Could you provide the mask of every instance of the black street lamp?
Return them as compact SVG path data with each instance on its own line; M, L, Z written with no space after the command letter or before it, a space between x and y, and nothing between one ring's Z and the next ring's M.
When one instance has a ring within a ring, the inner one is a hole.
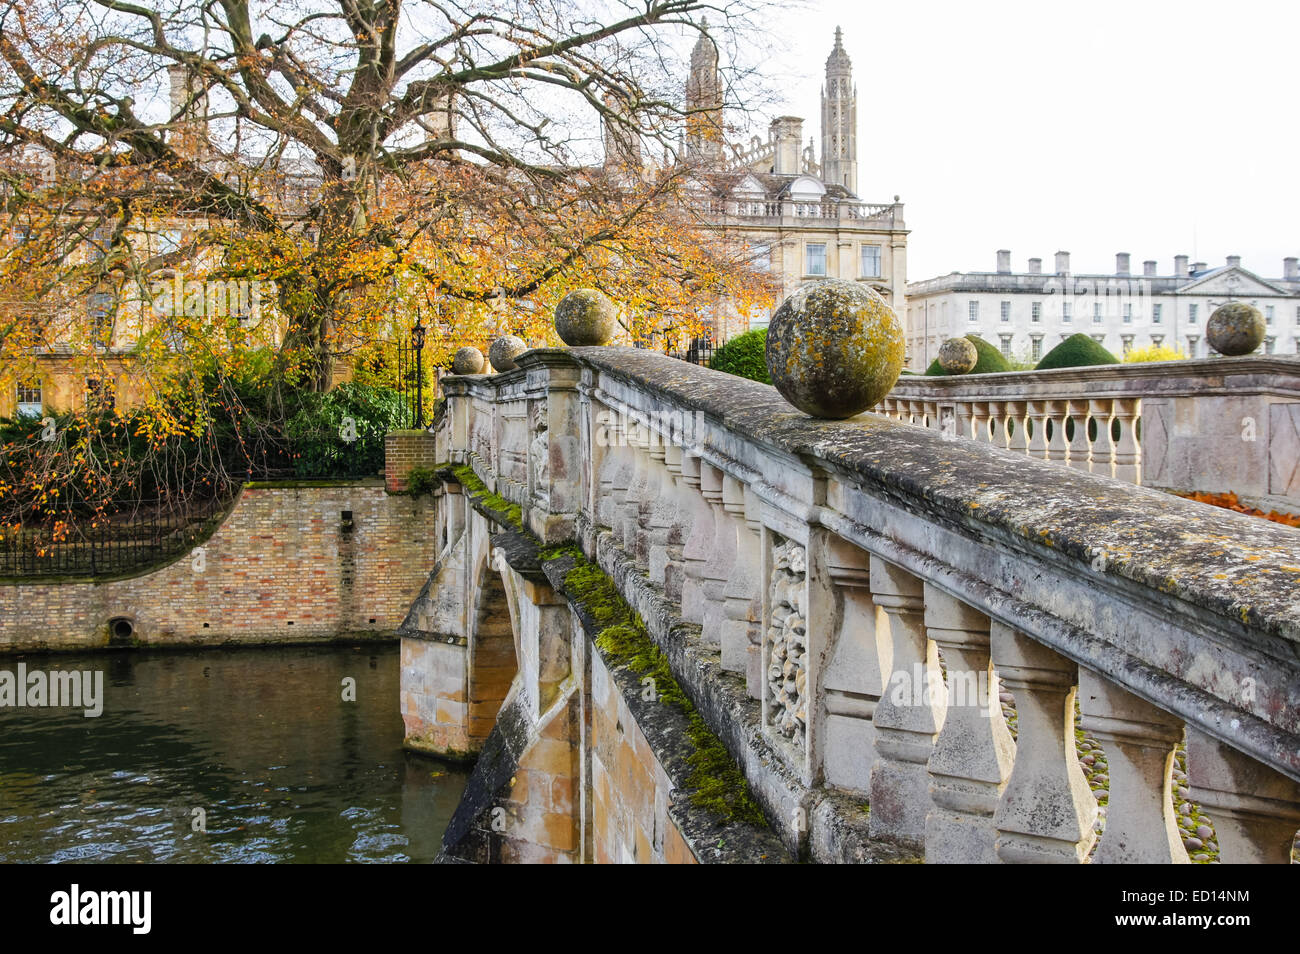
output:
M417 304L417 320L412 330L412 343L416 353L417 389L417 397L414 429L422 429L424 425L423 414L422 385L423 381L422 366L422 350L425 344L426 330L422 324L419 306Z

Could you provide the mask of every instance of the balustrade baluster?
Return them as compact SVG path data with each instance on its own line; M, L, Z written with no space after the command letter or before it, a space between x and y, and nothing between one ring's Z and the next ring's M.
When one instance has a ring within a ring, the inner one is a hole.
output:
M683 455L681 447L672 442L665 446L664 467L667 475L664 482L665 491L660 500L652 525L657 532L662 531L662 539L657 537L650 546L649 561L651 579L663 585L665 596L674 601L680 601L683 575L683 545L688 536L694 512L691 499L696 496L682 481L682 465Z
M995 850L997 833L993 820L1001 793L1011 773L1016 750L1001 712L996 678L990 659L990 620L978 611L927 582L924 586L924 614L927 636L935 643L946 665L947 703L943 724L928 762L934 808L927 817L925 851L927 863L992 863L998 860Z
M1026 451L1029 456L1038 459L1046 459L1048 449L1047 426L1048 414L1047 403L1043 401L1032 401L1027 403L1027 416L1030 422L1029 442Z
M1095 423L1096 435L1092 445L1092 472L1115 477L1115 449L1112 437L1112 421L1114 414L1114 403L1112 399L1094 399L1089 402L1092 421Z
M629 429L629 451L633 458L633 472L625 495L620 525L615 532L618 543L629 556L634 556L637 536L641 526L641 509L643 505L653 502L648 493L649 467L648 442L644 426L634 423Z
M990 444L996 447L1006 448L1006 432L1005 409L1001 402L989 402L985 404L987 424L981 431L979 438L981 442Z
M1105 751L1109 778L1109 791L1106 825L1094 859L1097 863L1189 863L1178 832L1171 796L1171 773L1175 749L1184 732L1180 720L1088 669L1079 668L1080 703L1083 728L1100 741Z
M1187 768L1193 797L1208 814L1213 824L1221 861L1228 864L1251 863L1287 864L1291 862L1292 847L1300 821L1300 784L1265 765L1189 725L1187 732Z
M707 599L703 623L706 641L721 648L724 656L723 667L743 672L749 636L743 635L743 641L734 635L730 647L725 641L731 620L727 605L729 591L743 584L732 579L737 573L743 578L749 575L741 549L745 545L744 504L744 485L730 475L722 474L719 508L714 510L717 532L715 538L714 561L706 575L705 591ZM758 569L754 566L751 593L759 593L757 579Z
M706 466L697 454L684 453L682 460L682 480L689 493L696 518L692 523L689 535L683 547L684 575L682 590L681 612L684 620L702 625L705 604L704 581L708 564L711 558L716 532L714 511L703 491L703 476Z
M762 617L761 542L760 502L749 487L729 477L733 500L738 489L741 497L740 511L736 512L733 504L728 511L736 527L737 544L735 561L723 591L724 607L721 634L722 666L724 670L745 673L748 691L753 698L761 698L762 685L761 658ZM724 483L724 497L729 486Z
M1058 400L1046 401L1047 417L1050 433L1047 437L1048 444L1046 457L1050 462L1066 463L1068 456L1068 446L1066 438L1066 430L1067 402Z
M1115 416L1119 424L1120 432L1118 442L1114 450L1115 469L1114 474L1117 479L1136 484L1141 484L1141 449L1136 432L1141 403L1140 399L1117 399L1114 403Z
M1014 453L1027 453L1029 448L1027 429L1027 403L1020 401L1009 401L1004 404L1008 426L1008 438L1005 446Z
M873 601L887 614L891 649L891 671L873 715L875 732L875 759L872 765L869 830L873 836L890 838L918 848L924 845L926 817L931 807L927 764L944 720L946 697L935 644L926 637L922 580L874 556L870 557L870 586Z
M1086 399L1071 399L1067 403L1073 430L1068 449L1068 463L1070 467L1086 471L1092 468L1091 445L1088 432L1090 409L1090 402Z
M701 493L713 512L713 535L707 560L702 568L701 583L703 594L701 620L704 640L709 645L720 648L721 630L720 625L723 607L723 592L736 556L736 532L733 519L724 507L724 472L702 461L701 466Z
M827 781L836 786L869 794L871 771L875 756L874 713L879 704L892 663L892 649L889 622L884 610L871 600L869 554L836 537L828 536L826 566L834 600L834 634L822 682L821 704L824 715L822 732L823 770Z
M1015 765L993 819L999 833L996 845L998 857L1007 863L1080 863L1086 859L1093 843L1097 806L1078 761L1074 732L1077 667L1072 661L1006 625L995 621L990 629L993 661L1002 683L1013 693L1016 705L1017 736Z

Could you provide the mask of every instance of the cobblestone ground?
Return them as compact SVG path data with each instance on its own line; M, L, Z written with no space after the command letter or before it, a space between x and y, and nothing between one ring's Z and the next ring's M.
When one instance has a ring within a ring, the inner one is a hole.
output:
M1193 863L1208 864L1219 863L1219 849L1212 821L1191 798L1187 775L1185 745L1179 742L1175 755L1171 795L1183 843ZM1078 757L1088 783L1098 803L1098 816L1095 827L1099 837L1092 848L1094 855L1105 825L1109 793L1106 755L1102 746L1082 729L1076 729L1075 734ZM1013 737L1016 733L1016 715L1013 695L1003 690L1000 694L1001 707ZM1300 863L1300 833L1292 849L1292 863ZM1076 724L1080 718L1076 702Z

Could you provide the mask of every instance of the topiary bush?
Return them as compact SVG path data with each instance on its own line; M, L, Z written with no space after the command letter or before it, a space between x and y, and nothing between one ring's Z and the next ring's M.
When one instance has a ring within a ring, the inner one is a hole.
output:
M1005 372L1013 369L1003 354L994 346L977 335L970 334L965 336L976 348L977 356L977 361L974 367L966 376L973 374ZM947 376L947 372L940 366L937 357L926 370L924 375L931 376Z
M765 358L767 329L753 329L732 338L716 351L709 363L710 368L771 385Z
M1075 333L1048 352L1037 365L1035 370L1042 370L1103 365L1121 363L1114 355L1086 334Z

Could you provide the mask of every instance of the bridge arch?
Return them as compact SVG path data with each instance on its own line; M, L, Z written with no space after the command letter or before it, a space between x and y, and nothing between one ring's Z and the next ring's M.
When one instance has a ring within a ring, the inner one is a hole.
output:
M503 570L496 565L490 544L486 538L487 522L479 518L483 538L478 548L472 576L473 609L469 617L467 667L468 735L472 742L480 746L491 732L502 704L509 692L519 667L519 615L516 601L511 599Z

